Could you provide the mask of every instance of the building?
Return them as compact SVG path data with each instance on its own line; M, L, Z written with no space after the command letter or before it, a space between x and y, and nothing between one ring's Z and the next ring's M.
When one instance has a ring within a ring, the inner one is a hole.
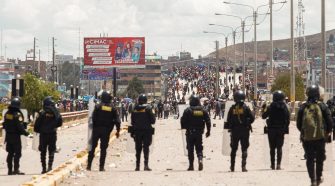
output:
M2 59L1 61L0 59L0 97L10 97L10 94L12 86L11 84L14 77L14 63L10 62L8 62Z
M18 61L14 68L15 68L15 76L19 74L22 76L26 73L29 72L36 75L45 80L48 80L47 73L48 69L47 67L47 63L44 61L38 61L29 60L25 61Z
M162 59L161 56L155 55L157 56L149 55L151 56L146 56L146 63L145 68L136 68L120 69L120 78L117 82L118 87L118 91L125 91L128 86L128 82L134 78L135 77L136 77L143 82L143 87L144 85L145 92L149 97L153 97L157 98L162 96L161 91L162 87L161 78L161 64L160 60Z
M180 52L180 60L185 60L194 59L191 57L191 53L189 52L187 52L183 51L185 52Z

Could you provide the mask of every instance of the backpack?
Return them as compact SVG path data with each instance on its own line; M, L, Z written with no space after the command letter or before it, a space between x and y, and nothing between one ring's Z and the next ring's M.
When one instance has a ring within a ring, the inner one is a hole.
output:
M321 108L319 104L317 103L313 103L311 104L307 104L303 110L302 128L303 134L303 140L306 141L311 141L323 139L325 138L324 127L324 121Z

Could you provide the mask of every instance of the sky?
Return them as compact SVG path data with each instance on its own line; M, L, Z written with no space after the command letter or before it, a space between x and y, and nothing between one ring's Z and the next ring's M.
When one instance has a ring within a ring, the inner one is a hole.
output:
M213 15L217 13L222 13L236 15L243 17L252 15L252 8L224 4L222 0L0 0L0 27L3 32L3 44L2 55L4 55L6 45L6 58L24 58L27 50L33 48L33 38L37 37L37 50L41 51L41 60L51 60L51 38L55 36L56 54L68 54L76 56L83 56L83 50L82 45L84 37L96 37L104 33L112 37L119 37L140 36L146 38L146 53L151 54L155 52L165 58L170 55L175 55L182 50L191 52L194 58L198 58L198 55L206 55L214 50L216 40L220 41L220 46L224 45L224 36L216 34L206 34L202 31L213 31L227 34L232 31L227 28L207 25L211 23L235 27L240 26L240 20L230 17ZM279 4L274 5L273 23L273 39L281 39L290 37L290 0L285 5ZM305 26L305 35L317 33L321 30L321 0L303 0L305 8L304 18ZM270 39L269 28L269 16L259 15L258 20L260 24L257 28L257 40L266 40ZM335 0L326 0L326 30L335 29L335 15L331 13L335 6ZM226 0L232 2L250 5L254 7L267 4L270 0ZM251 41L253 37L253 29L246 34L246 41ZM259 8L259 14L268 12L268 7ZM296 16L298 12L297 8L298 0L294 0ZM241 36L237 34L237 43L241 41ZM252 19L247 19L246 25L251 24ZM231 37L228 44L232 44ZM275 3L283 0L274 0Z

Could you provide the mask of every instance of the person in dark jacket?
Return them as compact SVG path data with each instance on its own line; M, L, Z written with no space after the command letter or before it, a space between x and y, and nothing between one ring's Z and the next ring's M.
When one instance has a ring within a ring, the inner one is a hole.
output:
M181 119L181 128L186 130L186 136L187 148L188 152L189 166L188 171L194 171L193 161L194 163L194 147L195 147L198 159L199 166L197 170L202 171L203 169L203 153L202 136L204 132L205 124L207 129L206 138L210 136L211 127L211 123L210 118L206 110L201 106L199 97L193 95L190 99L190 106L185 110Z
M94 156L95 150L97 146L99 139L100 141L100 150L101 148L100 154L99 171L105 171L104 166L107 153L107 149L109 144L110 135L115 125L117 130L116 137L119 138L120 126L120 120L118 112L116 108L111 104L112 97L109 92L104 91L101 95L101 103L96 105L92 117L93 124L92 139L92 147L89 152L88 157L87 170L91 170L92 163Z
M29 134L25 129L27 128L27 124L22 121L24 121L24 117L21 111L20 110L21 103L20 98L16 97L11 100L11 103L8 108L8 111L5 113L4 118L3 128L6 132L5 140L6 146L6 151L8 152L7 159L8 175L24 175L24 173L19 170L20 165L21 151L22 149L21 140L20 136L23 135L28 136ZM14 172L13 169L13 161L14 163Z
M310 177L312 186L320 185L323 181L322 173L323 171L323 164L326 158L326 152L325 147L327 140L330 136L333 129L333 123L330 111L324 103L319 101L320 97L319 86L313 85L307 88L306 93L308 98L306 103L302 104L298 112L297 119L297 128L301 133L301 137L306 157L306 163L309 176ZM313 131L308 131L307 123L309 123L308 113L313 113L313 122L320 120L321 126L314 128ZM317 132L319 128L322 132ZM312 109L313 106L318 106L319 108L315 107ZM322 111L318 114L317 110ZM312 137L308 134L313 133ZM315 139L309 139L315 137Z
M135 106L133 111L131 115L131 126L134 130L130 133L134 139L135 143L136 155L136 166L135 171L139 171L140 169L140 161L142 149L143 149L144 157L144 170L147 171L151 171L148 164L149 164L149 148L152 143L152 137L154 133L154 129L151 125L155 124L156 119L155 116L152 111L152 107L151 106L147 104L147 98L145 94L141 94L138 98L138 104Z
M39 114L39 115L36 120L34 127L34 131L41 134L40 135L39 148L42 167L42 174L43 174L52 170L52 167L54 159L54 155L56 151L57 132L57 128L61 126L63 122L62 117L59 112L56 108L54 102L50 96L49 96L44 99L43 104L43 109ZM47 151L49 152L48 167L47 169L46 165L46 157Z
M277 149L277 165L276 169L279 170L281 169L282 152L282 148L284 143L284 137L285 133L288 134L288 129L290 121L290 114L287 107L285 102L284 101L285 96L283 92L279 90L280 91L275 91L273 94L273 102L267 107L265 109L262 115L263 120L264 119L269 118L266 120L268 131L268 137L270 149L271 163L271 169L275 171L275 155Z
M249 146L249 142L250 132L252 129L251 125L254 121L255 118L249 107L244 103L245 95L243 91L239 90L234 93L234 98L235 104L229 109L227 120L228 124L228 128L231 132L231 164L230 169L233 173L235 169L235 160L236 154L238 147L238 143L241 142L242 156L242 171L247 173L246 164L247 157L248 155L247 150Z

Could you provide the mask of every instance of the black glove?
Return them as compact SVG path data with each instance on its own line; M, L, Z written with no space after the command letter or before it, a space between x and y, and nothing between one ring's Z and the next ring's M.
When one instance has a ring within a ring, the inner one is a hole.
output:
M23 135L28 136L29 134L29 132L27 132Z
M206 137L207 139L210 135L210 131L207 131L205 135L206 135Z
M24 129L28 129L27 128L28 123L27 122L23 122Z

